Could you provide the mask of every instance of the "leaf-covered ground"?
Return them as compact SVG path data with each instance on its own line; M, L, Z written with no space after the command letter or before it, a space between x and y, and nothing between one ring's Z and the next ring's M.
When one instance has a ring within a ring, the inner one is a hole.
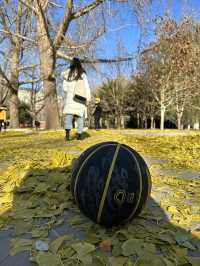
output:
M200 265L200 133L185 131L167 131L163 133L159 131L140 131L128 130L122 131L112 130L92 131L86 132L84 141L73 140L65 144L63 131L51 132L6 132L0 134L0 232L12 231L9 247L10 256L16 256L27 250L30 261L37 265L44 266L75 265L137 266L142 265L166 266L179 265ZM115 140L131 146L143 156L149 165L153 183L151 197L146 208L139 217L127 225L108 229L95 224L83 216L72 202L69 184L72 161L86 148L96 143L110 140ZM7 265L8 256L0 258L0 265ZM31 265L26 262L24 266Z

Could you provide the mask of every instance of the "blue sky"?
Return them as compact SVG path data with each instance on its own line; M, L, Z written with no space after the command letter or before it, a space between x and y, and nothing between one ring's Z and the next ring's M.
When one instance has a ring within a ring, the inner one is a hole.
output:
M113 19L109 25L111 29L120 27L120 22L122 28L117 31L110 31L103 37L104 41L104 50L103 54L106 55L111 56L116 54L115 45L120 39L123 43L123 44L127 50L127 52L132 53L137 50L139 35L140 30L136 21L136 19L133 13L129 7L124 6L121 10L117 20ZM150 14L150 18L155 17L159 15L164 15L168 11L171 16L178 21L179 21L185 12L188 15L193 15L198 21L200 16L200 0L154 0L152 5L146 10L149 14L145 14L145 19L148 20ZM143 38L143 42L147 43L155 38L154 37L150 23L147 22L145 26L146 30L146 34ZM118 4L118 9L120 6Z
M97 53L98 57L106 57L108 58L117 56L117 51L116 47L119 40L127 53L134 56L136 54L139 42L140 34L140 29L137 23L137 20L130 7L126 6L118 5L115 7L118 11L118 15L109 22L109 29L107 33L103 36L99 42ZM155 39L153 32L153 24L149 20L158 16L163 15L167 13L176 20L178 21L182 18L184 14L192 16L198 21L200 17L200 0L153 0L153 4L146 9L145 16L145 28L144 32L142 36L142 47L146 46L150 42ZM133 71L136 66L136 61L133 61L132 68L125 68L124 74L128 76ZM102 80L102 76L94 75L90 75L94 82L100 83ZM110 69L109 65L105 65L100 67L101 70L109 75Z

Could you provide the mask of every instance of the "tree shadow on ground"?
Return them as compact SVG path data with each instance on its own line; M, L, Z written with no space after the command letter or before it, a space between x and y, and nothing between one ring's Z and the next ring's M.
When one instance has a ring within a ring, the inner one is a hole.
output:
M0 233L0 266L23 266L34 265L36 264L28 261L31 256L40 265L55 265L53 264L41 264L42 258L51 258L51 254L63 262L57 265L129 265L164 265L168 266L177 265L185 266L194 265L199 265L200 257L200 239L191 233L180 227L173 225L165 212L153 198L149 199L147 206L138 218L125 225L111 228L106 228L99 225L95 224L81 214L73 202L70 190L70 181L71 165L63 168L41 169L33 168L22 179L17 186L13 186L13 190L8 192L8 189L1 188L1 197L5 198L5 202L0 204L3 207L8 201L8 195L13 194L12 207L1 215L0 221L8 225ZM80 254L71 246L76 245L81 242L84 247L86 242L90 244L89 248L96 247L88 252ZM49 245L49 251L38 251L36 245L38 239ZM51 242L60 237L65 236L56 250L51 248ZM28 242L23 242L25 238ZM196 232L200 231L199 227Z

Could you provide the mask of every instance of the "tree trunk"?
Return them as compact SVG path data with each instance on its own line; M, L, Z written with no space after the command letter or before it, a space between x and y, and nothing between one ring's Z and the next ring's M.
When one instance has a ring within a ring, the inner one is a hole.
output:
M109 118L107 119L106 120L106 128L109 129L110 129L110 122Z
M47 34L43 26L42 21L43 20L42 16L39 16L39 18L37 22L37 29L39 37L38 46L39 46L40 58L40 65L41 73L43 81L44 93L45 101L44 99L45 105L45 109L44 107L45 115L45 128L48 129L55 129L60 128L60 124L58 104L57 98L56 83L56 79L54 78L56 59L55 50L54 52L53 47L50 38Z
M125 122L124 117L125 116L121 115L121 120L120 118L121 122L121 128L123 128L124 130L125 126Z
M177 126L179 130L182 129L181 121L182 119L182 114L184 113L180 112L178 113L177 114Z
M34 116L33 115L32 124L32 128L35 128L35 121L36 121Z
M10 128L19 128L19 101L17 93L17 91L15 92L13 91L10 97L9 107L10 109Z
M10 74L11 75L10 80L12 87L10 90L10 103L9 101L10 109L10 128L19 128L19 108L18 89L18 81L19 73L18 69L19 65L19 44L20 43L16 42L16 46L13 46L12 49L12 60Z
M56 83L55 79L49 80L50 79L43 81L45 96L45 110L44 108L45 114L45 128L48 129L56 129L60 128L60 122L57 97L56 87Z
M161 108L161 114L160 125L160 129L163 130L164 129L164 125L165 111L165 107L162 103Z
M193 126L193 129L198 130L200 129L200 124L198 118L196 118L196 120Z
M155 117L151 116L151 124L150 128L153 129L154 129L154 118Z
M147 118L148 117L144 116L144 128L147 129Z
M125 124L123 112L122 114L121 110L118 114L118 128L124 128Z
M118 130L121 126L121 117L118 113L116 119L116 127Z
M140 115L141 114L137 113L137 128L140 128Z

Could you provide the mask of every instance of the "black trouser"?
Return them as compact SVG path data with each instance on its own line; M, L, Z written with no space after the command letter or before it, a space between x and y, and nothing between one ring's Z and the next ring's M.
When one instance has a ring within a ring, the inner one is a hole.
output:
M94 116L94 119L95 129L100 129L100 117L98 116Z

